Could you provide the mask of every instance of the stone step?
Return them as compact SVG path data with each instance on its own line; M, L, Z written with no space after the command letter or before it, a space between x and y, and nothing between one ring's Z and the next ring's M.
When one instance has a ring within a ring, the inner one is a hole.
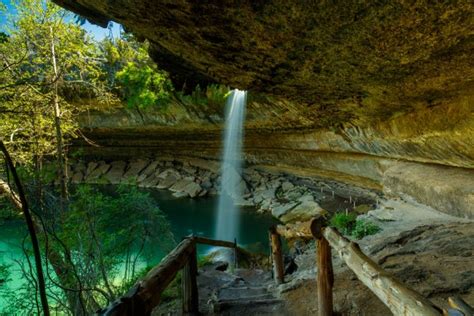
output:
M214 313L218 313L220 315L241 315L245 313L248 315L287 315L284 310L284 301L277 299L251 299L245 300L220 300L216 302L212 303L212 309Z
M239 300L244 299L242 300L255 299L271 299L275 297L264 287L229 287L227 288L223 288L219 290L217 294L218 300Z

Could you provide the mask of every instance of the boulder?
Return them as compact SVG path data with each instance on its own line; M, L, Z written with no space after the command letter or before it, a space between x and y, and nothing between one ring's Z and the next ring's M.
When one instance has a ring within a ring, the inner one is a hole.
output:
M297 200L302 197L302 196L307 194L307 189L300 186L297 186L284 193L284 198L293 201Z
M221 165L218 161L201 159L190 159L192 160L188 160L189 165L196 167L198 167L202 169L211 171L213 173L220 173Z
M303 195L297 199L300 202L307 202L314 201L314 198L312 194L308 192L307 193Z
M132 161L130 162L126 171L124 175L123 176L125 180L126 180L131 177L136 177L137 179L140 173L140 172L146 168L150 162L149 160L137 159L139 160Z
M154 160L156 161L153 161L145 168L141 171L140 176L145 176L145 178L148 177L156 172L157 168L159 168L159 163L161 162Z
M212 183L209 178L206 178L202 179L201 185L204 189L208 189L212 188Z
M71 178L71 182L75 184L78 184L83 182L84 178L84 173L81 171L76 171Z
M100 161L97 167L87 175L86 179L87 181L91 181L93 182L97 180L103 175L110 169L110 165L104 162L105 161Z
M266 187L269 189L276 189L280 187L281 185L281 183L279 179L274 179L276 180L272 180L266 183Z
M305 221L310 219L317 215L324 215L328 212L321 208L319 204L313 201L306 201L297 205L293 208L278 218L284 223L300 221Z
M116 184L120 183L123 178L123 175L125 171L126 166L126 162L122 161L114 161L110 163L110 167L111 166L109 170L104 176L111 184Z
M270 200L275 198L276 197L275 192L276 194L276 189L274 188L269 188L271 189L267 189L260 191L255 191L254 194L254 202L256 203L260 203L264 200Z
M184 192L174 192L172 195L177 198L181 198L189 196L188 195L188 193Z
M197 172L197 169L191 166L183 166L182 170L187 173L193 175Z
M155 174L151 174L151 175L146 178L146 179L143 180L138 184L142 187L153 187L157 186L160 180L160 179L157 178Z
M284 192L286 192L293 188L294 186L291 182L287 181L281 184L281 187Z
M177 179L180 179L181 177L180 173L177 170L170 168L167 169L157 175L157 177L161 179L165 179L171 176Z
M92 171L96 169L99 164L100 163L94 162L96 161L92 161L87 164L87 167L85 175L88 176Z
M193 198L199 195L203 191L200 185L194 182L190 182L184 189L185 192L192 198Z
M235 200L234 203L235 205L245 207L251 207L255 205L253 201L253 200L243 198L243 197L240 198Z
M290 202L292 203L280 204L275 205L275 207L272 207L271 212L274 217L279 218L286 214L298 205L300 203L294 202Z
M186 192L191 198L198 196L199 194L202 190L201 186L193 181L185 178L178 181L168 189L173 192Z
M179 179L180 178L177 178L175 174L170 174L165 177L167 178L160 178L158 174L157 178L158 182L156 186L159 189L165 189L169 188L175 184Z

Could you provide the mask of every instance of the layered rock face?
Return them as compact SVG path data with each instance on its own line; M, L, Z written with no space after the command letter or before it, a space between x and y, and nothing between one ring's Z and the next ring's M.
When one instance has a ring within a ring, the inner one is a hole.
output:
M450 214L473 217L474 182L474 71L472 55L474 45L472 26L474 8L471 0L435 4L421 1L416 3L359 1L301 3L276 1L246 1L223 3L219 1L139 1L54 0L60 4L100 24L114 19L136 35L151 42L151 55L161 67L169 71L177 88L186 88L217 82L250 91L246 128L245 157L248 164L264 165L304 176L317 176L385 191L393 195L408 195L423 203ZM86 154L113 157L120 155L126 157L166 155L218 159L220 151L223 108L184 106L177 101L163 113L151 112L141 115L121 110L106 114L92 114L83 120L84 133L102 147L86 147Z
M472 110L468 101L464 108L451 109L451 116L447 118L445 112L432 109L398 117L388 122L375 125L365 129L354 127L335 129L309 129L299 128L270 130L270 123L255 114L257 106L270 106L251 103L245 136L244 156L248 165L255 165L304 177L330 179L366 188L383 191L389 196L409 196L422 203L449 214L464 217L474 217L474 124ZM100 147L91 146L84 142L76 142L77 146L82 147L82 153L94 159L100 157L107 160L128 159L139 157L173 158L188 159L198 158L215 161L220 158L222 142L222 116L217 116L214 108L209 114L204 110L185 108L181 111L173 110L174 115L146 112L145 119L133 111L117 110L111 113L92 113L82 120L83 133ZM211 122L209 115L214 115Z

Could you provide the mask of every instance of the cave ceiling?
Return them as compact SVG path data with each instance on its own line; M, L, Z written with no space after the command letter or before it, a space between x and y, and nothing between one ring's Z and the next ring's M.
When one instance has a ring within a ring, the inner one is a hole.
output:
M141 39L148 39L151 45L150 54L160 67L169 72L177 89L189 89L198 84L220 83L279 99L285 99L298 105L305 116L326 117L329 125L360 120L369 117L373 120L383 120L401 114L442 105L472 94L474 83L474 36L474 3L470 1L230 1L94 0L52 0L58 4L87 18L92 22L104 26L110 21L118 22Z

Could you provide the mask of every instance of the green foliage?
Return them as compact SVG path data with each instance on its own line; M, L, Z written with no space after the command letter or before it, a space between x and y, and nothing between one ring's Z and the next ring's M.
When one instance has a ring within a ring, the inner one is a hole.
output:
M360 239L366 236L375 234L381 230L382 229L370 221L357 220L354 228L351 235L356 239Z
M347 235L351 235L352 232L354 228L356 220L356 215L352 213L344 214L346 213L338 212L333 215L330 220L330 226L335 228L339 230L342 234Z
M112 90L125 100L128 108L144 108L152 106L164 106L169 102L173 87L166 72L159 70L148 54L148 42L140 43L132 36L128 34L124 34L122 38L115 39L111 38L105 39L98 45L105 59L104 67L104 71L107 75L107 79Z
M3 220L8 220L16 218L20 216L18 212L13 207L11 203L7 198L0 196L0 226Z
M187 106L193 106L208 107L216 109L220 109L225 104L226 100L229 95L230 90L227 86L223 85L215 84L209 84L204 91L198 84L190 95L187 95L182 92L179 92L176 94L179 100Z
M9 281L10 281L10 276L9 265L0 264L0 287L1 287Z
M127 104L131 108L145 108L151 106L162 104L166 105L170 99L170 95L171 85L165 74L154 69L148 65L140 66L130 61L122 70L117 73L116 77L123 89Z
M181 295L181 281L182 277L181 272L178 272L176 276L173 280L163 292L161 297L163 302L167 302L172 301L180 297Z
M330 220L330 226L335 228L343 234L349 236L351 236L356 239L360 239L366 236L375 234L382 229L370 221L362 220L358 220L356 214L352 213L347 214L339 212L334 214Z
M54 128L55 118L53 102L57 97L61 122L60 128L66 145L69 139L76 136L77 124L75 117L79 110L87 108L87 103L80 109L72 103L81 100L94 99L94 104L110 102L113 98L106 88L101 78L101 64L97 49L91 39L81 27L73 22L72 15L52 2L43 0L23 0L14 2L15 13L8 16L12 27L4 29L8 36L3 36L0 42L0 94L0 134L8 143L9 150L17 162L24 164L33 163L35 159L57 154L57 139ZM55 54L51 54L53 45Z
M124 293L124 289L135 282L149 270L149 265L157 264L153 260L160 252L167 252L173 248L175 243L169 224L165 216L155 204L154 200L146 193L140 191L134 186L121 185L111 194L103 194L98 189L88 186L78 186L72 196L68 211L62 217L61 224L56 229L56 235L68 252L73 253L73 264L83 286L89 288L101 288L111 297L116 297ZM104 305L106 303L101 295L93 293L94 299Z
M212 264L212 256L206 255L204 256L199 256L197 264L198 264L198 267L201 267Z

